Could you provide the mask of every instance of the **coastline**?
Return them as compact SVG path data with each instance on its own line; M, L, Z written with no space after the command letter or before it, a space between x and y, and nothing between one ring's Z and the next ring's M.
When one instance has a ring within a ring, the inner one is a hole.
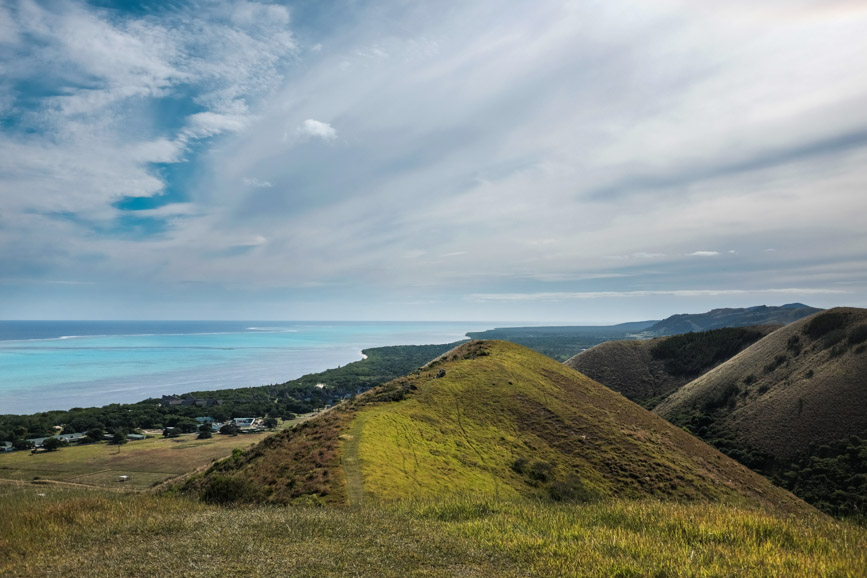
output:
M252 387L283 383L309 374L336 368L369 357L362 351L374 347L447 343L466 338L465 333L494 324L441 322L363 323L300 323L293 326L281 322L281 331L218 331L182 334L174 326L163 324L164 334L83 335L77 331L75 340L47 337L25 341L21 339L0 341L0 385L0 413L22 415L81 407L100 407L114 403L135 403L150 398L191 392ZM244 330L256 325L245 321Z

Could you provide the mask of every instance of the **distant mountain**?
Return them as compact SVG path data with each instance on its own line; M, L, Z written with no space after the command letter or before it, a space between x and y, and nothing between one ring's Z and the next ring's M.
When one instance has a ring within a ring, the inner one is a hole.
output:
M608 341L587 350L567 360L565 364L647 408L651 408L668 394L709 370L732 357L780 326L765 325L748 328L725 328L645 340L628 340Z
M653 410L677 425L684 426L744 463L777 476L780 482L837 514L864 512L867 507L867 339L867 309L836 308L818 313L777 330L724 363L677 390Z
M649 336L663 336L710 330L725 327L742 327L769 324L774 325L785 325L822 310L797 303L779 306L767 306L763 305L746 308L722 308L699 314L677 314L660 321L646 329L644 333Z
M242 499L280 503L311 501L358 504L367 499L379 501L470 495L552 501L595 501L613 498L656 498L675 501L694 500L769 507L778 511L803 514L813 510L809 506L692 436L570 368L523 347L505 342L476 341L460 346L412 374L369 391L300 426L267 439L254 448L214 465L211 470L189 481L185 489L209 501Z

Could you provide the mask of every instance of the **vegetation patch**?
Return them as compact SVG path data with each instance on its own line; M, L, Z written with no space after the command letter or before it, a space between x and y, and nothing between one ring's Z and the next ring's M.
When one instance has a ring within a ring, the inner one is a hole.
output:
M651 351L653 358L664 361L666 371L675 376L696 377L721 362L727 360L763 337L765 333L752 328L725 328L673 336L659 342Z
M805 334L814 339L818 339L828 334L833 331L843 329L848 323L850 315L847 311L835 311L831 310L817 315L808 322L804 329Z

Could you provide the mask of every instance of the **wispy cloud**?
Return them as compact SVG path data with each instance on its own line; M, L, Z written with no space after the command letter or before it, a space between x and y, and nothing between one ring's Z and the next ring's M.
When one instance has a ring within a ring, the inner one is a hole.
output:
M595 297L594 312L627 315L632 303L659 306L692 296L691 302L739 302L797 295L867 305L867 235L862 216L867 210L867 75L853 74L867 49L867 12L850 7L840 12L819 1L762 3L733 2L710 14L703 3L618 0L603 3L515 2L506 10L492 0L463 3L445 11L439 5L388 0L374 4L339 0L299 7L297 23L286 6L273 2L156 3L146 11L100 8L77 0L0 2L0 277L33 280L87 278L145 300L196 285L196 302L225 302L245 294L252 308L265 293L274 305L305 303L310 315L332 316L335 303L364 297L366 309L397 315L393 302L437 304L403 316L486 315L507 318L518 300L521 315L553 317L590 295L629 296L610 306ZM0 294L7 307L41 311L35 295ZM822 293L744 292L743 287L765 287L768 282ZM660 287L717 287L713 293L635 292ZM537 297L466 299L464 295L516 295Z
M687 298L692 297L719 297L749 295L844 295L851 292L840 289L818 288L772 288L770 289L713 289L691 290L646 290L624 291L570 292L505 293L485 294L473 294L468 297L469 300L482 302L489 301L559 301L614 298L636 298L670 296Z

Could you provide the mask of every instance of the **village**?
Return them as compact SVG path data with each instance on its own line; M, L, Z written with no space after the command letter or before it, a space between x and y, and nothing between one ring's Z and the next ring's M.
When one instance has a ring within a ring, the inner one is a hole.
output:
M13 442L5 441L0 443L0 453L6 453L18 450L29 450L34 453L45 451L54 451L65 446L103 442L121 444L157 437L177 437L181 435L197 433L199 439L211 437L214 433L225 435L234 435L265 432L278 426L277 419L264 417L240 417L218 422L210 416L195 417L196 426L191 432L189 428L169 427L162 429L143 429L133 433L106 433L101 430L92 430L88 432L60 433L52 436L29 438ZM62 431L64 426L55 426L58 431Z

